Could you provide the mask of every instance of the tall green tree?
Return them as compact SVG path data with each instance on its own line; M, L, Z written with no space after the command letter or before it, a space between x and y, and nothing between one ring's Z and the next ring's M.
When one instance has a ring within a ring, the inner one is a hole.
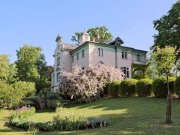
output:
M158 71L161 74L166 76L167 86L168 95L167 96L167 104L166 117L166 121L167 123L171 123L172 121L171 117L172 105L171 106L172 102L172 97L169 87L169 79L170 73L172 69L174 66L174 65L176 58L174 54L175 53L175 49L171 47L166 47L162 49L161 49L157 47L156 51L152 54L152 61L154 62L155 66L155 67Z
M38 72L37 63L38 59L40 59L41 54L41 50L43 50L39 47L35 47L27 45L24 45L24 46L20 48L17 52L17 59L16 63L18 70L18 76L21 81L36 82L40 77L39 73Z
M97 42L106 43L112 41L113 37L111 33L109 32L107 27L103 26L101 26L99 27L89 28L87 31L87 32L90 36L90 40L93 41ZM71 40L74 42L79 42L80 37L82 36L83 32L76 32L74 36L73 35Z
M154 27L157 31L158 33L154 35L154 46L153 44L152 49L156 49L157 47L164 48L165 46L169 46L174 47L176 48L175 53L176 51L176 60L180 59L180 52L178 51L180 47L180 0L178 0L172 7L168 12L167 15L163 15L161 18L154 21Z

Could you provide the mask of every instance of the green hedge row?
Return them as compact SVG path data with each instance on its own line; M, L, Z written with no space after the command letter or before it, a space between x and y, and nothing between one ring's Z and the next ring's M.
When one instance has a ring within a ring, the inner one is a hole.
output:
M137 94L138 96L142 97L147 96L151 96L154 92L155 97L161 98L167 96L167 85L166 78L164 77L160 77L162 78L158 78L153 81L149 79L142 79L138 80L134 79L127 79L120 82L121 81L116 80L109 84L108 89L108 95L112 97L125 96L133 96ZM169 87L172 94L176 94L175 93L180 96L180 76L176 78L177 79L170 77L169 80Z

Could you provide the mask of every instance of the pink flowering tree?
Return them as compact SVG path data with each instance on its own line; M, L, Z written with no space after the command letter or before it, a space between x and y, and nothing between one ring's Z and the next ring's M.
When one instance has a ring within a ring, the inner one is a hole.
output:
M77 66L73 67L72 73L67 72L63 72L61 76L60 75L61 80L60 85L60 92L62 96L68 99L79 102L90 102L96 100L100 97L100 93L104 90L103 89L106 85L114 80L122 80L124 79L124 75L121 71L120 69L115 69L114 67L101 64L102 65L97 65L84 70L82 70Z

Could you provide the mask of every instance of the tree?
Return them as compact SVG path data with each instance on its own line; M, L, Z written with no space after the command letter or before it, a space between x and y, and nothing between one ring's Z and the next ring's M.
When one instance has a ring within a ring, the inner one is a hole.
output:
M37 63L38 59L40 59L41 54L41 50L43 50L39 47L35 47L26 45L22 47L17 51L17 59L16 63L18 70L18 76L21 81L36 82L40 77L39 73L38 72Z
M169 87L169 76L171 71L174 66L175 60L176 58L174 54L175 52L175 48L170 47L166 47L162 49L161 49L157 47L156 51L152 54L152 58L155 63L156 67L156 68L160 74L164 75L166 76L167 86L168 95L167 96L167 102L166 119L166 123L171 123L172 121L171 116L172 106L171 108L172 101L172 97Z
M93 41L97 42L106 43L112 41L113 37L111 33L109 31L108 33L108 28L104 26L100 26L102 27L98 27L90 28L88 29L87 32L90 36L90 40ZM74 36L73 35L71 40L74 42L79 42L80 37L82 36L83 32L76 32Z
M18 80L17 75L17 69L15 64L10 64L9 61L9 57L6 55L0 55L0 80L3 81L4 81L8 83L12 83Z
M180 0L178 0L172 7L168 12L167 15L162 16L160 19L154 21L154 27L158 32L158 33L154 35L154 43L155 43L152 47L152 49L156 50L157 47L164 48L165 46L169 46L174 47L176 48L175 52L177 52L176 55L176 59L177 61L180 57L180 51L179 53L180 45L180 11Z
M46 63L45 56L41 53L42 49L39 47L35 47L26 45L22 47L17 51L17 55L18 59L16 62L18 70L18 76L21 81L31 82L35 82L36 86L36 92L39 93L39 91L45 88L50 88L51 82L50 83L51 79L52 68L51 66L47 66L47 61Z

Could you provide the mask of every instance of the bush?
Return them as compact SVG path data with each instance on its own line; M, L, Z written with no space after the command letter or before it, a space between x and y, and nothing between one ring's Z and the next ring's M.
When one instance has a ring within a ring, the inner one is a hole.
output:
M64 105L58 100L47 100L47 108L50 109L57 109L55 108L60 107Z
M114 81L109 84L108 91L108 95L114 97L118 97L119 95L119 90L120 82L122 81L116 80Z
M137 81L136 79L127 79L123 81L122 81L120 85L120 95L123 96L133 96L137 93L136 92L135 88Z
M14 127L22 129L27 130L35 129L41 131L52 131L57 130L64 131L79 130L95 128L101 127L105 127L110 125L110 124L107 120L94 118L87 119L83 116L74 117L76 116L73 114L64 114L62 111L62 113L55 116L54 116L52 121L43 123L41 122L36 123L27 121L26 119L22 119L18 117L15 117L9 120L10 121L5 124L8 125L10 127Z
M152 92L152 80L148 79L142 79L138 81L136 85L136 90L137 94L141 97L146 96L150 96Z
M160 77L162 78L158 78L153 81L152 86L154 95L159 98L167 97L168 92L167 89L167 85L166 78L164 77ZM169 84L170 92L173 93L175 92L174 88L174 84L175 78L169 78Z
M177 77L175 81L175 86L174 84L176 93L180 98L180 76L178 77Z
M115 67L109 66L101 65L98 65L94 66L84 70L81 70L81 68L75 66L72 71L72 73L70 73L64 72L61 77L60 88L60 93L64 98L81 103L85 103L93 101L99 99L101 94L104 89L103 89L106 85L114 80L121 80L125 79L123 77L124 74L118 69L113 68Z
M32 107L23 106L23 107L16 109L15 112L13 112L10 118L11 119L16 119L14 118L22 119L26 119L30 116L34 115L35 113L35 109L36 108Z

